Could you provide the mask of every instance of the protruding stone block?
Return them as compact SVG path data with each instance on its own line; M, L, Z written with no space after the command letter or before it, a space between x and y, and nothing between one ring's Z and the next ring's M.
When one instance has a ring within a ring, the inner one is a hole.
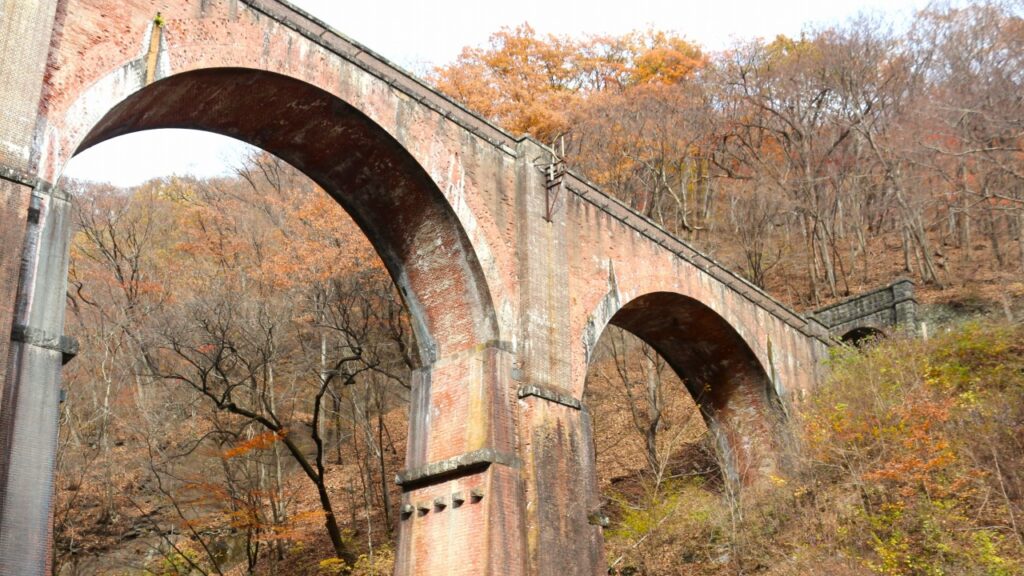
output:
M411 504L404 504L401 508L401 519L406 520L412 516L415 511L415 507Z
M465 501L465 497L462 492L455 492L451 495L452 505L453 508L458 508L463 505Z

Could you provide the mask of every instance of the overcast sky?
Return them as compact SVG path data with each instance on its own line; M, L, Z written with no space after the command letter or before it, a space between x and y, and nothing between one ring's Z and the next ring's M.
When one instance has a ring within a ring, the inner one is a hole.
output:
M757 37L770 38L780 33L794 36L807 27L840 23L863 11L880 13L892 21L906 21L913 11L926 5L926 0L699 0L593 0L588 2L575 0L439 0L421 1L381 0L353 2L334 0L292 0L295 4L344 34L407 69L418 72L452 61L464 46L481 45L499 28L528 22L540 33L580 35L605 33L618 34L649 27L674 31L710 50L722 49L737 39ZM206 133L177 130L158 130L118 137L84 152L69 162L65 176L131 186L151 178L174 174L219 175L247 148L237 141Z

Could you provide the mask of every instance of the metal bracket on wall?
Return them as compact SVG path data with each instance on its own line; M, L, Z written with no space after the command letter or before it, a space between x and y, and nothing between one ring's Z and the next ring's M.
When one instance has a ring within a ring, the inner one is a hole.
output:
M528 397L536 397L577 410L582 410L583 407L581 401L566 393L540 385L527 384L520 387L517 392L518 399L524 399Z
M563 187L563 180L567 170L564 158L564 137L559 138L561 152L557 153L551 148L549 162L535 165L543 172L545 178L545 220L550 223L557 208Z

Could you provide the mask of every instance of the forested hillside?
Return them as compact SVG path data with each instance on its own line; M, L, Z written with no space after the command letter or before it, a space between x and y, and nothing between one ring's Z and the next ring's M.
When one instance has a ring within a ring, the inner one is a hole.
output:
M354 564L358 552L389 545L393 535L393 477L404 454L405 418L411 360L408 318L387 273L365 238L332 199L287 165L267 155L251 157L232 179L155 181L131 192L92 187L79 191L69 287L71 331L81 340L82 356L65 375L69 395L63 409L55 532L58 562L73 565L112 548L131 555L98 564L177 573L216 573L238 563L280 574L279 562L305 542L324 548L312 560L336 557Z
M723 478L703 419L677 376L654 351L624 331L607 329L591 364L584 400L593 417L600 486L610 524L605 532L608 573L627 575L1015 575L1024 571L1024 232L1024 6L1019 0L956 9L934 4L898 31L869 16L794 38L751 39L712 53L670 32L651 30L620 36L558 37L538 35L527 25L502 31L429 75L435 86L516 134L531 133L572 169L801 312L903 275L915 279L922 301L991 313L936 329L929 341L899 336L858 349L836 349L822 390L789 412L790 451L776 477L743 491ZM395 477L404 460L414 342L405 306L369 242L338 205L293 168L266 154L254 154L223 179L168 178L128 190L75 183L75 226L68 292L68 331L81 341L81 353L65 370L53 535L55 575L390 574L398 519Z
M466 49L455 63L437 69L432 78L440 88L514 132L529 133L548 144L576 170L682 238L743 272L750 280L797 307L812 306L904 273L935 289L1001 281L1024 272L1024 192L1021 167L1021 139L1024 126L1024 34L1021 2L977 4L963 10L935 6L919 13L906 31L867 16L837 27L808 31L799 38L752 39L715 54L668 32L652 30L619 37L568 38L538 35L527 25L494 33L488 46Z

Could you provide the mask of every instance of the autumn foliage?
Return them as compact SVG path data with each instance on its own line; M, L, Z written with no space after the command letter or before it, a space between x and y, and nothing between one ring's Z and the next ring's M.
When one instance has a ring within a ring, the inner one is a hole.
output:
M808 448L817 482L834 482L856 495L837 509L838 521L846 525L841 542L857 553L873 572L881 574L1015 574L1024 568L1024 534L1019 523L1024 507L1024 453L1021 449L1024 413L1024 329L1021 325L969 323L928 342L903 340L878 344L864 353L842 352L833 360L833 379L813 400L807 416Z
M739 41L712 53L676 34L651 29L618 36L565 37L539 34L527 25L503 29L432 73L429 81L473 110L517 134L531 134L605 191L802 310L905 274L916 278L925 301L996 303L1008 321L957 325L925 342L899 336L858 349L836 349L823 387L791 410L788 425L795 449L778 473L756 488L739 490L722 477L705 423L683 384L653 349L614 327L604 333L588 376L586 401L594 420L599 482L611 524L605 532L609 573L624 575L830 574L854 576L1012 575L1024 572L1024 329L1012 320L1024 261L1024 78L1024 30L1019 2L987 2L958 7L931 4L900 32L868 16L790 37ZM408 398L415 346L405 306L369 242L329 196L284 162L256 153L228 179L160 179L130 191L91 185L72 190L77 201L68 295L69 331L80 339L83 351L65 373L68 398L62 405L54 532L55 573L236 574L388 574L393 566L397 491L392 480L404 457Z
M926 342L902 337L876 342L865 348L837 348L829 365L831 376L801 409L792 425L802 447L799 458L762 486L738 492L730 491L694 449L701 443L677 446L671 473L656 479L633 457L635 474L624 476L620 464L630 461L629 452L614 452L624 433L597 429L599 447L606 433L604 457L621 462L605 491L614 523L605 534L608 559L616 574L673 575L720 575L741 573L923 576L940 574L1010 576L1024 571L1024 533L1020 522L1024 509L1024 325L970 321ZM682 413L666 420L665 436L671 434ZM601 386L600 376L592 373L591 382Z
M1020 128L1024 31L1019 4L992 1L956 7L937 4L919 12L904 31L865 15L842 25L809 30L800 36L738 41L721 52L708 52L679 36L651 30L618 36L541 36L527 25L499 30L485 47L465 49L455 62L436 68L431 78L438 88L514 133L533 135L580 173L679 236L744 273L748 279L798 305L816 305L883 282L898 274L917 277L926 292L996 282L1024 269L1024 151Z
M70 328L82 342L82 357L67 374L68 400L63 404L55 534L58 561L73 570L105 571L88 559L96 552L140 546L143 569L168 574L215 573L243 564L250 573L274 572L305 546L313 545L348 568L387 557L392 531L393 475L404 452L404 410L413 345L408 318L386 271L365 237L333 200L291 167L266 154L248 157L235 177L216 180L175 179L154 182L131 192L97 186L78 190L70 278ZM354 524L357 512L367 519Z

